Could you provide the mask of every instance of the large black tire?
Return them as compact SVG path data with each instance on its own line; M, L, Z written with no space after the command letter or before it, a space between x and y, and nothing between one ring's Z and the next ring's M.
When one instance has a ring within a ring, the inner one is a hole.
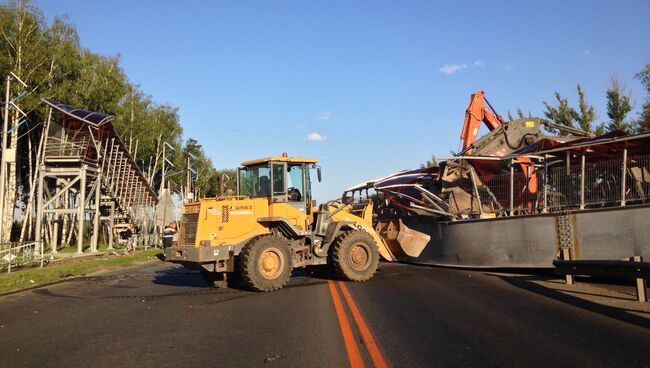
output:
M373 277L378 267L379 259L378 247L372 237L365 230L349 230L340 235L335 241L330 250L330 263L335 275L340 278L351 281L365 281Z
M260 291L273 291L281 289L286 283L290 277L292 270L292 261L289 247L286 241L279 237L272 235L266 235L252 240L244 247L239 255L239 263L242 280L246 287L253 290Z

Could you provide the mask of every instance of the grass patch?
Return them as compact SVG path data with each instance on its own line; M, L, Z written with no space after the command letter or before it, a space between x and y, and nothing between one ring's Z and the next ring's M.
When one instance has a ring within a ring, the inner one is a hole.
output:
M77 247L75 244L74 246L70 246L62 248L57 249L58 252L63 253L67 253L71 254L77 252ZM101 242L98 246L98 252L103 252L110 251L107 244L103 244ZM83 252L89 252L90 250L90 245L84 245L82 249L83 249ZM49 248L47 248L45 253L49 252Z
M3 272L0 276L0 294L28 287L50 283L69 277L80 276L104 270L108 270L126 266L148 260L155 259L158 254L162 253L162 249L152 249L140 251L134 254L117 256L107 256L99 258L85 259L71 259L54 264L50 264L42 268L37 267L15 271L11 273Z

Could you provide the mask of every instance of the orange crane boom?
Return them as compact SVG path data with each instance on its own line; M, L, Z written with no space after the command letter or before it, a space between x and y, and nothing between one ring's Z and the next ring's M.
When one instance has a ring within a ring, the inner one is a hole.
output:
M471 146L476 140L481 123L484 123L491 132L504 124L504 122L501 116L495 113L488 101L485 98L484 91L478 91L471 95L470 101L466 110L463 129L461 131L462 151L468 154L471 154ZM486 108L486 103L491 109Z
M461 153L464 155L471 155L474 142L476 142L481 123L484 123L490 131L492 131L502 126L507 124L500 115L496 113L494 109L485 97L484 91L480 90L472 94L466 111L463 128L460 136L462 144ZM536 193L538 188L537 178L534 174L534 168L531 164L531 160L525 157L518 158L519 164L518 164L528 181L528 190L532 193ZM493 156L502 156L506 151L498 151L489 153Z

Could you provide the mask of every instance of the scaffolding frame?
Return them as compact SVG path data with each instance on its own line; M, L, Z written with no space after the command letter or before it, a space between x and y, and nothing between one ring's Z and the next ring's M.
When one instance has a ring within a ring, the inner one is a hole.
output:
M83 253L85 229L83 224L90 219L90 252L97 252L98 248L100 226L103 221L109 228L109 249L113 246L115 230L125 227L138 217L135 213L140 209L155 206L159 199L136 164L132 156L112 125L113 116L76 109L47 99L42 99L43 103L54 112L55 118L47 123L43 131L44 137L43 155L40 160L38 178L36 228L35 241L42 245L44 225L51 227L50 245L52 253L57 253L61 217L67 215L74 218L75 223L69 231L76 231L77 254Z

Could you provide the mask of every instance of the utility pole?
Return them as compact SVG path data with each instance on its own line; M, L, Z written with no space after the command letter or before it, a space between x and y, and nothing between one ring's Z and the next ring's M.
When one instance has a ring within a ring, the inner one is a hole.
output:
M160 196L165 188L165 181L167 174L167 166L171 166L172 168L175 166L169 159L168 155L171 155L175 150L175 148L164 140L162 150L162 171L161 169L162 174L160 190ZM167 152L166 148L167 148L171 151Z
M166 169L165 165L166 157L166 150L165 152L166 141L164 145L163 143L162 154L162 159L163 157L162 164L162 171L161 184L159 192L160 194L158 195L161 195L165 187L165 179Z
M2 133L2 152L0 172L0 244L4 244L4 223L6 219L4 218L5 206L5 192L6 170L7 148L7 136L9 113L10 83L12 79L11 75L8 75L6 81L6 93L5 100L4 117Z
M165 181L167 174L167 166L174 167L173 163L169 160L168 155L166 148L169 148L172 154L175 150L167 141L163 142L162 155L162 171L161 184L159 194L159 199L161 195L163 198L163 222L162 227L166 226L167 222L167 210L168 202L167 204L168 192L165 186Z
M193 167L193 163L199 159L196 156L189 152L187 152L188 157L187 158L186 181L185 198L186 202L194 201L196 199L193 186L193 183L196 179L198 175L196 171Z

